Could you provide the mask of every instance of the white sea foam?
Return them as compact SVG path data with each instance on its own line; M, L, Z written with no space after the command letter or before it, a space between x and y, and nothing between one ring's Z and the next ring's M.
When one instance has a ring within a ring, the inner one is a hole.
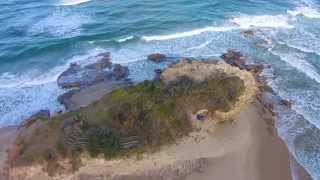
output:
M292 52L288 53L278 52L280 51L273 51L271 48L270 52L280 57L281 59L282 60L286 62L299 71L306 74L308 77L316 81L316 82L320 83L320 75L313 66L306 61L304 59L304 55L300 53L296 53Z
M19 74L10 73L8 72L0 74L0 127L11 125L17 125L24 119L36 112L42 109L50 109L52 113L64 109L58 102L57 97L65 91L59 88L56 81L58 77L62 72L68 68L70 63L75 62L84 65L91 63L97 60L96 55L105 51L102 49L96 48L98 49L89 50L85 55L81 55L75 56L64 63L63 65L55 67L46 72L42 72L38 70L32 70Z
M67 61L63 65L55 67L44 73L39 71L39 70L34 69L29 71L22 74L15 74L8 72L6 72L2 74L0 74L0 88L22 88L26 87L37 86L54 82L57 80L59 75L68 68L70 63L77 63L83 65L89 64L94 62L98 59L97 58L93 58L98 54L104 52L104 50L99 48L97 48L89 51L84 55L78 55L73 57Z
M316 9L314 9L310 7L305 6L307 7L297 7L297 8L293 10L289 10L287 11L289 15L295 16L302 15L309 18L320 18L320 12Z
M279 44L282 44L292 48L297 49L300 51L307 53L313 53L318 55L319 57L320 55L320 51L318 49L314 48L310 48L303 45L299 45L287 42L278 41Z
M134 36L127 36L129 37L125 37L117 40L117 42L121 43L124 42L128 41L134 38Z
M208 26L210 27L207 27L196 29L189 31L182 32L166 35L145 36L142 37L143 40L148 41L158 41L175 39L179 38L196 36L197 35L208 32L223 32L232 30L236 27L230 26L222 26L218 27L212 26Z
M255 27L260 28L294 28L294 26L289 24L289 18L283 15L267 15L253 16L243 15L245 16L236 17L230 20L232 22L236 24L242 29L255 28Z
M82 25L91 21L90 17L84 14L80 14L71 12L66 10L61 10L61 9L55 11L51 14L35 23L29 30L29 33L34 34L48 33L54 36L72 36L79 35L81 32L81 27Z
M92 0L62 0L62 1L59 5L69 6L72 5L76 5L84 3L91 1Z
M211 43L212 43L213 40L209 40L207 41L206 41L203 43L197 46L191 47L187 49L189 50L195 50L205 48L207 46Z
M232 18L227 21L226 24L219 26L210 26L189 31L173 33L174 34L161 35L147 36L143 36L142 39L146 41L158 41L169 40L188 37L196 36L204 33L213 32L225 32L239 29L260 28L284 28L288 29L293 28L295 27L289 23L289 19L287 16L281 15L266 15L254 16L244 15L238 17Z

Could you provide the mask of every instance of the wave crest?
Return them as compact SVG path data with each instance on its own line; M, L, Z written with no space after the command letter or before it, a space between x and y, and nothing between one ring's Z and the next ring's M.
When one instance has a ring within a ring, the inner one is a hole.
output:
M303 54L290 52L290 54L277 51L270 50L271 53L280 57L280 59L284 61L290 65L306 75L310 78L314 80L319 83L320 83L320 75L316 70L313 65L309 64L306 60L304 60Z
M122 43L130 40L134 38L134 36L130 36L126 37L116 40L117 42Z
M66 6L76 5L80 4L91 1L92 0L62 0L61 4L59 5Z
M240 28L245 29L256 27L265 28L293 28L294 26L289 24L289 18L283 15L274 15L276 16L268 15L261 15L259 16L242 16L231 19L231 23L232 22L238 25Z
M220 32L229 31L234 29L234 27L230 26L223 26L219 27L209 26L210 27L201 28L183 32L166 35L145 36L142 37L143 40L148 41L158 41L175 39L180 38L186 37L190 37L204 33L209 32Z
M147 41L162 41L194 36L209 32L223 32L235 30L239 29L260 28L281 28L290 29L295 27L289 23L289 19L287 16L281 15L274 15L276 16L268 15L253 16L245 15L247 16L242 16L233 18L228 20L225 25L219 26L210 26L189 31L181 32L170 34L164 35L144 36L143 35L142 40ZM231 26L230 24L231 21Z

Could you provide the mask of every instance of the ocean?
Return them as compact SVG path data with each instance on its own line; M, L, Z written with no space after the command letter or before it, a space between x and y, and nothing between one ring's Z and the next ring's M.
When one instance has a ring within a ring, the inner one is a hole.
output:
M94 56L102 52L109 51L112 55L113 62L127 65L130 70L132 79L139 81L152 78L155 65L146 61L146 56L151 53L158 52L174 57L189 56L201 58L215 56L219 56L231 48L241 50L250 61L270 64L271 68L263 73L269 77L269 84L283 98L293 102L292 110L278 110L280 115L279 119L276 123L279 133L288 146L290 151L297 160L310 174L316 180L320 180L320 0L314 0L160 0L16 0L0 1L0 127L16 125L29 116L41 109L49 109L53 112L62 111L63 107L57 102L57 97L65 91L58 87L56 81L60 73L67 69L71 62L88 63L95 61ZM248 29L253 29L256 33L255 37L251 38L244 37L241 32Z

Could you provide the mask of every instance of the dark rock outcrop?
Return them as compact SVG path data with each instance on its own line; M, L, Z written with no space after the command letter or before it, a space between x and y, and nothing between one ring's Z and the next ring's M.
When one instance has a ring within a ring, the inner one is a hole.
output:
M98 70L93 68L91 68L97 64L93 64L89 66L81 67L82 66L75 64L71 64L73 65L70 65L69 69L62 73L59 77L57 82L60 87L68 89L69 88L81 88L86 87L105 80L110 79L112 78L112 74L110 71Z
M111 58L110 53L102 53L95 57L100 58L97 62L84 66L79 65L75 63L70 64L69 68L59 76L57 82L60 87L67 89L73 89L58 97L58 101L65 106L66 110L71 110L75 107L71 99L75 94L79 93L83 90L98 84L101 83L106 83L107 87L110 83L110 87L114 88L115 84L121 86L121 83L126 83L127 85L130 80L127 79L129 73L129 69L119 64L111 64Z
M86 66L86 68L98 70L103 70L107 68L111 69L110 68L112 67L111 56L109 52L105 52L107 53L101 53L96 57L100 59L97 63L94 63Z
M255 32L252 30L246 30L241 33L246 37L251 37L255 36Z
M260 74L263 70L265 68L264 65L259 64L256 64L252 65L245 65L247 71L250 71L256 74Z
M75 90L71 90L63 94L58 97L58 100L60 104L64 105L67 110L72 108L70 107L73 107L73 103L70 100L73 95L81 91L78 89L73 89Z
M127 77L129 73L128 67L124 67L119 64L112 65L111 60L110 53L103 53L96 56L101 59L95 63L90 64L83 67L73 62L68 69L59 76L57 81L59 86L66 89L71 88L84 88L100 82L112 79L122 79Z
M243 56L241 52L234 50L228 50L228 52L222 55L221 58L227 63L233 66L239 67L241 70L246 69L246 64L244 58L243 60Z
M156 53L148 55L148 60L158 63L165 61L167 59L166 55L158 53Z
M292 103L291 102L287 100L281 99L280 101L280 105L281 105L287 108L291 108L292 107Z
M245 70L250 71L256 74L260 74L262 72L265 67L264 65L260 64L247 64L246 60L241 52L240 52L236 50L228 50L228 52L222 55L221 58L227 63L233 66L237 67L242 70Z
M125 78L129 75L129 71L128 67L121 66L120 64L115 64L113 68L113 75L117 80Z

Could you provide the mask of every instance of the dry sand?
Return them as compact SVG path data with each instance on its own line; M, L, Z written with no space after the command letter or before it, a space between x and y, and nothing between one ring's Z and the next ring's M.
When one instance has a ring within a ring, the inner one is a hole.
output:
M195 180L193 179L202 180L229 180L233 179L242 180L290 180L291 176L288 151L286 147L281 140L275 133L275 129L261 118L261 104L255 103L241 113L233 125L221 125L221 127L216 129L216 137L222 137L228 139L232 136L238 136L239 141L233 142L234 146L232 151L221 157L210 159L209 164L202 172L195 172L185 179L188 180Z

